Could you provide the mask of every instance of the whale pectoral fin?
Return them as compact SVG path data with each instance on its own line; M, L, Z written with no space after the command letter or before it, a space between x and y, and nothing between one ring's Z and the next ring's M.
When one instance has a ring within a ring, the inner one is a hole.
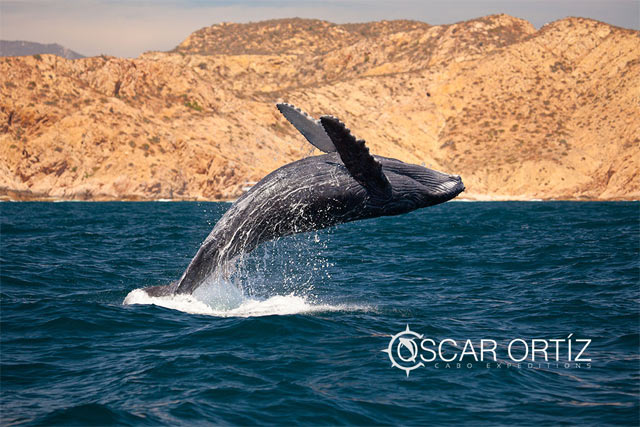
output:
M277 103L277 107L282 114L310 143L320 150L327 153L336 151L336 148L324 129L319 120L313 118L303 111L291 104L283 103Z
M373 158L365 144L365 140L357 140L346 126L336 118L331 116L322 116L320 119L322 125L335 146L345 166L353 178L370 192L379 197L387 198L391 196L391 185L382 170L381 164Z

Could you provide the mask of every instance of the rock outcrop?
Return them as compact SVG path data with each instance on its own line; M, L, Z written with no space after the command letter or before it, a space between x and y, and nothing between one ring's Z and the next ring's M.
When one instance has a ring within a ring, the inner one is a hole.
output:
M617 200L640 199L640 33L587 19L569 18L551 23L537 31L528 22L502 14L444 26L431 26L421 22L395 21L340 25L314 20L291 19L245 24L221 24L196 31L171 52L148 52L133 60L101 56L70 61L53 55L0 58L0 197L14 199L148 200L161 199L227 200L235 198L272 169L312 153L312 148L279 114L273 104L281 99L296 104L314 115L333 114L345 121L358 137L366 139L372 152L462 175L468 190L462 196L477 199L558 199Z

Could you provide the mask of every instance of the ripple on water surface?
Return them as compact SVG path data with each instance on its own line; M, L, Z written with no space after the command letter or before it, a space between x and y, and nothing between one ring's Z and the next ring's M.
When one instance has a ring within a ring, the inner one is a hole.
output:
M268 243L246 258L234 281L205 287L192 296L149 298L139 288L167 284L179 278L205 236L230 204L216 203L1 203L0 293L1 362L0 416L2 424L73 425L284 424L449 424L453 422L522 425L570 423L638 425L639 404L640 203L548 203L449 203L404 215L345 224L332 229ZM514 338L565 338L570 334L591 339L591 368L488 368L478 364L469 369L423 367L407 375L392 367L385 350L391 336L407 326L436 340L493 338L502 345Z

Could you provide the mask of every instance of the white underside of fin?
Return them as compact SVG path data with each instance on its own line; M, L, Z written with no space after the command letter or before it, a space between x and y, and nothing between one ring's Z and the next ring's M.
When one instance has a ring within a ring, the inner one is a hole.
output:
M278 103L277 107L287 120L313 145L320 150L327 153L336 151L336 148L324 129L320 121L315 119L303 111L291 104L285 103Z

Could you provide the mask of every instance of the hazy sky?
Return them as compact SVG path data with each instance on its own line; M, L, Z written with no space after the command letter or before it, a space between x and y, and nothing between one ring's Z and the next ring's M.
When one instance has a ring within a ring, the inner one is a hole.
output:
M392 1L370 0L287 0L283 1L263 0L184 0L0 0L0 39L33 41L43 43L58 43L87 56L103 54L118 56L133 57L149 50L170 50L197 29L224 21L243 22L289 17L317 18L339 23L368 21L386 19L412 19L434 24L446 24L497 13L505 13L528 20L538 28L545 23L569 16L588 17L626 28L640 29L640 0L402 0Z

